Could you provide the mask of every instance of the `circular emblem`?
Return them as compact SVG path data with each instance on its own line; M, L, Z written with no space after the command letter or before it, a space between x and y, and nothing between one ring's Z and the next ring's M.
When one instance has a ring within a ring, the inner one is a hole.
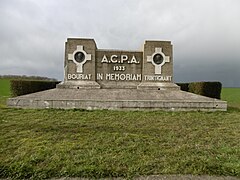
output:
M160 54L155 54L153 58L153 62L158 65L162 63L163 61L163 56Z
M77 52L76 54L75 52L74 59L79 63L80 63L84 61L85 60L85 56L83 52Z

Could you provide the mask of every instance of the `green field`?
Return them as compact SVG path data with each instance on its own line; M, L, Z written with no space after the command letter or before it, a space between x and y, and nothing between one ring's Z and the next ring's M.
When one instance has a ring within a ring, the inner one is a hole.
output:
M27 178L39 179L57 177L87 177L91 178L112 177L123 177L130 178L142 175L169 174L219 175L222 176L233 176L240 177L240 145L239 141L240 133L240 105L239 101L240 89L223 88L222 97L231 106L227 112L166 112L162 111L146 112L138 112L97 110L93 111L79 110L57 110L51 109L47 110L15 109L11 109L4 107L0 108L0 178L6 178L8 177L22 179ZM0 97L3 97L4 91L1 91ZM9 93L4 95L8 97Z
M221 97L222 99L227 101L228 102L228 106L231 107L240 109L240 88L223 88L222 90Z
M3 96L10 96L10 84L9 79L0 79L0 95Z
M6 102L6 100L9 96L10 98L10 80L8 79L1 79L0 77L0 107L1 107L5 106Z

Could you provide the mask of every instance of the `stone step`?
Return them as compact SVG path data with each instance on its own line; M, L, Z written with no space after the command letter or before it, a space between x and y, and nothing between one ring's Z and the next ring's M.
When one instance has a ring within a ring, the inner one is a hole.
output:
M222 101L217 99L210 98L190 93L178 90L174 91L160 90L130 89L61 89L57 88L49 90L8 99L7 103L9 107L24 108L49 108L72 109L74 108L79 109L102 109L125 110L159 110L182 111L227 111L227 105L226 101Z

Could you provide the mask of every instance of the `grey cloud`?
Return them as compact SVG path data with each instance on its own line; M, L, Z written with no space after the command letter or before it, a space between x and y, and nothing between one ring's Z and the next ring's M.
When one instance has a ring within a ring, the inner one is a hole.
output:
M111 0L91 0L87 1L79 0L43 0L39 1L31 0L0 0L0 55L0 74L18 74L50 76L55 78L62 79L63 73L64 43L68 37L90 37L95 39L99 48L133 49L139 49L143 43L145 39L150 39L171 40L174 46L174 63L175 81L181 82L207 80L218 80L223 82L224 86L240 86L239 80L240 74L240 53L239 49L240 45L240 26L239 22L240 16L240 1L236 0L204 0L200 1L182 0L151 0L147 1L143 0L121 0L117 1Z

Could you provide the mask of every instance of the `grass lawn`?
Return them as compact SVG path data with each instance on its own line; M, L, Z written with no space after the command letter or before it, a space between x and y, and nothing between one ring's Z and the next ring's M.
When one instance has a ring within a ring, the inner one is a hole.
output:
M225 112L206 113L202 112L163 112L159 111L153 112L87 111L75 110L33 110L11 109L0 108L0 142L1 146L0 153L0 177L29 178L44 178L68 176L75 177L93 177L98 178L102 177L117 176L129 177L141 175L160 174L200 174L240 176L240 145L239 141L240 133L240 111L232 110Z
M21 179L28 178L39 179L57 177L87 177L91 178L112 177L125 177L130 178L142 175L167 174L222 175L227 175L240 177L240 115L239 102L230 96L233 92L224 89L222 98L227 99L233 107L226 112L165 112L161 111L147 112L110 111L102 110L91 111L79 110L55 110L57 109L41 110L0 108L0 178L4 178L8 177Z

